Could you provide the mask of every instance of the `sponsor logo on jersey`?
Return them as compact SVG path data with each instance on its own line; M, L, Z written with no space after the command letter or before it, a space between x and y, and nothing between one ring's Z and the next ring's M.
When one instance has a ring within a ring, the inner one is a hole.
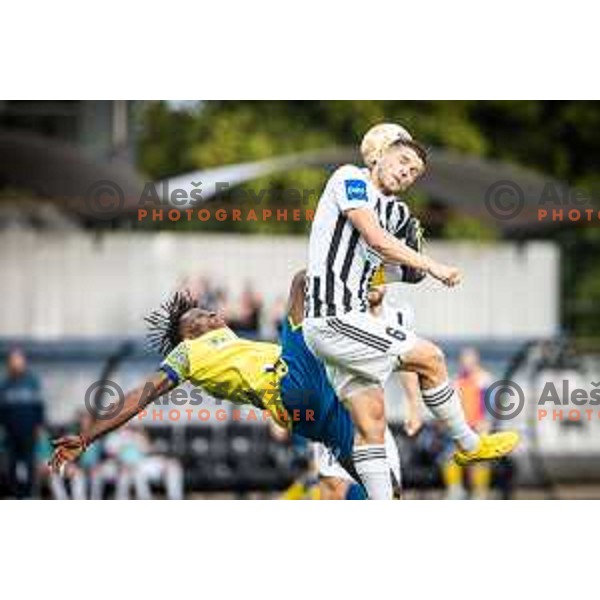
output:
M208 345L215 347L220 347L236 339L227 331L225 331L220 334L213 337L207 341Z
M347 199L351 201L368 201L367 195L366 182L361 180L353 179L351 180L345 180L345 187L346 191Z

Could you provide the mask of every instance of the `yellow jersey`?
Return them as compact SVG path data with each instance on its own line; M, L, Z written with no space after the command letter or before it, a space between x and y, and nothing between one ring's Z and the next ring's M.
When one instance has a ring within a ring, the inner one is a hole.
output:
M287 426L284 407L281 398L279 382L288 370L281 359L281 347L275 344L248 340L238 337L231 329L224 327L207 333L197 338L182 341L165 359L161 364L161 368L177 386L187 380L216 398L225 399L238 404L249 404L269 411L277 423Z
M377 287L386 284L385 269L383 264L378 267L373 276L370 283L370 287Z

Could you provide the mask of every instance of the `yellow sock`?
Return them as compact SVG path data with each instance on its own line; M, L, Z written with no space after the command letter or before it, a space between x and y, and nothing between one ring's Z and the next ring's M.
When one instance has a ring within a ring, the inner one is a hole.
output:
M311 500L319 500L321 499L321 495L320 488L318 484L314 485L312 485L308 491L308 498Z
M305 498L306 492L306 488L302 482L295 482L283 492L280 499L287 500L300 500Z
M463 474L462 468L453 461L451 460L444 464L442 471L442 475L445 487L448 488L458 486L462 484Z
M478 498L487 498L491 481L491 470L488 464L478 463L471 466L471 480L474 496Z

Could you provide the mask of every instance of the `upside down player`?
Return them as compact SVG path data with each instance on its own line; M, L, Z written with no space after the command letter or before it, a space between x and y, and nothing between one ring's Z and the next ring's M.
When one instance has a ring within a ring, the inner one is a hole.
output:
M349 473L354 473L351 454L355 431L349 413L338 400L327 379L323 366L306 347L301 332L287 328L282 339L283 346L239 338L226 324L223 318L216 313L199 308L187 293L178 293L147 318L152 330L150 341L165 357L158 370L137 387L126 394L122 409L109 419L93 419L88 429L76 435L63 437L54 442L55 448L51 461L52 468L58 472L63 464L77 459L91 443L127 422L153 401L186 381L203 389L214 397L252 406L268 412L275 422L299 435L326 445ZM303 287L295 278L292 288L290 306L292 322L296 313L296 296L304 297ZM399 472L391 475L399 483Z

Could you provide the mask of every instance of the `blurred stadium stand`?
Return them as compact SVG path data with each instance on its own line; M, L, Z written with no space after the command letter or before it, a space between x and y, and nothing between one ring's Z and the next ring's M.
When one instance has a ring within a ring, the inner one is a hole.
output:
M249 281L268 306L285 299L294 273L305 266L306 240L297 236L242 236L231 234L198 234L105 232L98 236L83 233L61 234L10 231L0 236L0 270L11 283L5 289L3 301L5 309L0 315L0 336L40 339L135 336L144 334L143 317L189 278L204 276L226 290L230 296L240 297ZM556 336L559 326L559 251L551 242L455 243L434 242L427 245L429 253L449 263L460 264L465 274L464 283L450 294L430 279L417 286L399 286L398 293L417 308L416 321L420 334L438 339L522 340Z
M600 474L600 419L576 422L568 419L539 421L536 414L541 385L554 380L560 393L563 380L568 380L571 390L577 387L590 390L590 383L600 368L600 352L588 352L575 356L558 352L543 360L544 352L539 349L553 344L532 344L524 355L515 343L480 342L476 344L486 366L497 380L508 376L525 390L526 407L510 425L523 433L523 444L514 461L519 485L551 488L555 483L595 481ZM186 490L190 492L224 492L244 494L254 491L282 490L306 467L308 457L297 454L292 444L272 439L267 424L247 422L243 417L237 421L231 419L233 405L224 401L216 401L204 395L201 407L211 412L208 421L201 421L195 417L169 422L168 411L176 407L182 414L186 406L163 405L153 408L162 418L149 414L141 421L152 442L153 452L178 458L184 467ZM81 409L84 388L104 375L126 388L155 366L160 357L147 354L140 340L127 342L90 340L86 342L29 342L22 345L29 357L31 366L43 379L52 433L66 432L76 409ZM404 480L407 487L421 494L440 487L440 479L435 436L427 429L414 440L407 439L403 431L404 407L401 390L390 383L388 414L402 453ZM451 373L456 374L458 354L463 343L449 342L444 344ZM229 417L224 420L215 419L215 407L224 410ZM0 356L4 356L12 342L0 343ZM103 367L118 355L109 372ZM598 408L588 404L578 407L583 410ZM496 470L501 475L506 466L501 464ZM543 406L551 411L555 405Z

